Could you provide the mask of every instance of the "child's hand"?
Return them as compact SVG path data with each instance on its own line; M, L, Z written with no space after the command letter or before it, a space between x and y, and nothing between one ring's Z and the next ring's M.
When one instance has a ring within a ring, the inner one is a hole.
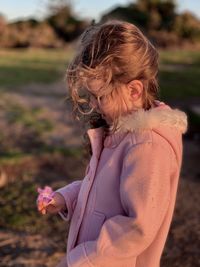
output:
M56 192L52 192L54 191L49 186L45 186L45 188L44 189L38 188L37 190L39 194L37 201L38 211L42 213L42 214L51 213L57 213L62 210L66 209L65 201L62 195Z

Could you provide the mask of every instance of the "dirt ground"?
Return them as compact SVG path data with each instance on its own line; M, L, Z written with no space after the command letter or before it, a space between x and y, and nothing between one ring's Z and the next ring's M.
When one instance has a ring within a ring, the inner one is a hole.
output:
M184 148L183 155L183 160L177 195L177 200L173 219L168 237L161 261L161 267L195 267L200 266L199 248L200 246L200 226L199 222L200 214L199 198L200 188L200 170L198 166L200 159L200 142L198 138L184 137L183 144ZM2 226L0 230L0 267L10 266L15 267L53 267L65 253L65 243L69 225L62 221L60 217L56 217L55 221L52 225L56 228L51 228L51 219L47 218L41 228L41 233L39 230L31 232L25 227L20 230L6 228ZM43 139L48 140L48 144L54 144L63 145L67 147L80 147L82 143L79 126L74 124L69 113L69 111L62 99L66 96L63 83L56 83L48 86L33 84L25 87L21 87L18 91L5 93L3 96L4 102L17 103L27 109L38 108L42 108L41 117L50 120L54 126L52 131L43 134ZM38 182L38 169L39 167L40 175L44 175L43 185L49 182L55 187L65 184L67 177L81 177L85 167L83 163L78 171L74 173L74 167L78 162L79 158L74 161L67 158L61 159L56 157L51 159L47 158L41 158L47 164L39 165L39 160L35 161L35 165L28 166L37 171L30 176L35 178L29 182ZM3 175L1 172L0 180L1 192L5 192L8 187L12 186L13 181L8 174ZM6 123L2 112L0 112L0 122L2 126ZM187 100L183 105L193 105L193 100ZM8 134L13 134L12 125L8 130ZM71 169L61 164L67 159L67 164ZM172 103L173 106L180 107L179 103ZM50 221L50 224L45 226L45 223ZM56 173L60 178L56 180ZM18 171L20 172L21 166Z

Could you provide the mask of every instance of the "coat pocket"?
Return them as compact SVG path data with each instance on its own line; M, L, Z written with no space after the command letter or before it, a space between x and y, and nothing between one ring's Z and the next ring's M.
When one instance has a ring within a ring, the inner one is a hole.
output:
M96 240L98 238L101 228L103 224L106 219L106 215L104 213L97 211L93 211L90 217L88 225L87 236L87 240Z

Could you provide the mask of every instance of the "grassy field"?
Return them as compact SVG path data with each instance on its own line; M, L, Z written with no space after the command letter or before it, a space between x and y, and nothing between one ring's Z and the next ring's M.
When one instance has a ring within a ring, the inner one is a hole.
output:
M36 50L31 49L25 50L21 50L8 50L0 51L0 90L20 90L20 86L32 83L51 83L63 78L68 63L73 55L73 49L51 50ZM163 100L172 99L186 99L192 97L200 97L200 82L199 78L200 72L200 51L192 51L172 50L170 51L160 51L160 72L159 76L160 86L160 94Z
M164 99L186 99L196 97L200 97L200 82L199 78L200 72L200 51L191 51L175 50L170 51L160 51L160 84L161 96Z
M83 178L87 160L81 145L80 131L72 122L69 115L69 108L63 101L66 91L63 80L66 68L73 54L73 50L46 50L36 49L25 50L8 50L0 51L0 128L4 130L0 131L0 205L1 209L0 226L0 258L1 266L30 266L37 267L42 266L53 267L61 256L65 254L65 239L68 225L55 215L40 216L36 208L37 188L48 185L55 189L59 188L74 180ZM185 163L180 186L180 193L178 197L178 204L163 258L163 266L197 266L198 251L193 248L199 247L197 233L200 233L198 220L199 208L197 197L199 193L197 182L200 176L196 167L199 160L199 151L196 144L192 140L186 147L187 154L184 160ZM160 51L160 85L161 99L166 100L170 99L189 100L195 97L200 97L200 52L176 50L172 51ZM195 125L199 124L199 117L194 117ZM188 213L190 213L191 220L188 220ZM193 242L188 241L193 237Z
M55 81L61 78L64 74L68 62L72 56L73 51L64 49L60 50L55 50L27 49L22 49L18 50L0 50L0 88L3 89L11 88L15 88L21 85L25 85L31 83L50 83Z

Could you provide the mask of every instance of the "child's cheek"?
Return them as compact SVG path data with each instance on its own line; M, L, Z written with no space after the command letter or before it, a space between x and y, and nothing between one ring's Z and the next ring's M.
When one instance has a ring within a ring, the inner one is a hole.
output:
M113 119L113 107L111 102L106 101L102 100L101 103L101 108L100 106L101 114L103 114L103 118L105 118L108 123L111 123Z

